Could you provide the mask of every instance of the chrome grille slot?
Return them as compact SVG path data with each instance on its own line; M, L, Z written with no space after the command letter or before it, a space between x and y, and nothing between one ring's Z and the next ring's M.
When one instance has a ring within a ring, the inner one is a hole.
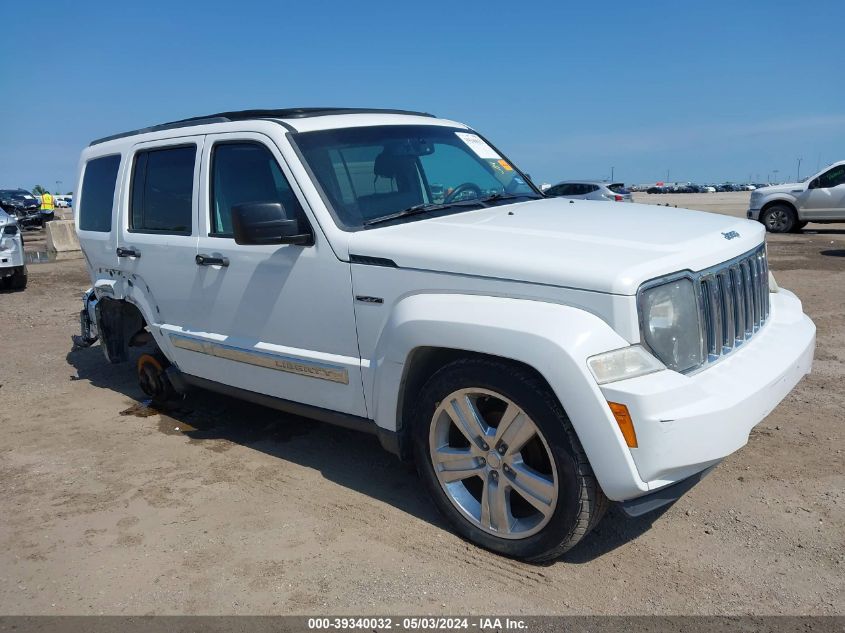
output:
M729 268L720 272L718 276L721 293L720 297L722 302L723 324L723 338L722 342L724 351L728 351L734 347L737 336L735 328L734 297L734 291L731 279L731 272Z
M765 323L769 315L770 305L768 275L768 266L764 245L747 254L698 274L698 284L700 317L704 333L704 344L707 351L707 363L714 362L751 338Z

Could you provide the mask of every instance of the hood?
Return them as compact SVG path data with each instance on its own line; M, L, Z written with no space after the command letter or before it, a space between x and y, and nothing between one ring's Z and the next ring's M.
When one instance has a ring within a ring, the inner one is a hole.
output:
M724 215L644 204L570 200L554 198L463 212L448 216L377 227L349 234L349 254L390 259L400 267L519 281L633 296L644 281L683 270L699 271L745 253L763 242L765 230L760 223Z
M803 191L807 185L806 181L798 183L787 183L776 185L772 185L764 187L758 188L752 192L752 194L761 195L766 195L776 193L793 193L797 190Z

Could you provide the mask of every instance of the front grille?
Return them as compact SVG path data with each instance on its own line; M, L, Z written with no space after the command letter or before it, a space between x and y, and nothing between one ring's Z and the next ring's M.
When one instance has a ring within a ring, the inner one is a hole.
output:
M765 324L770 312L769 291L769 276L765 245L761 245L752 252L698 274L699 309L704 332L704 344L708 363L713 362L745 343Z

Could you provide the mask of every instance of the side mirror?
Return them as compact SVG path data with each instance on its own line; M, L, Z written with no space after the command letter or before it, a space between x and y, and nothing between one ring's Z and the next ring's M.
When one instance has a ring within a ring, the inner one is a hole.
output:
M289 218L282 204L277 202L257 202L238 205L232 207L232 225L235 242L240 245L267 245L280 244L313 245L313 235L309 232L301 233L298 220Z

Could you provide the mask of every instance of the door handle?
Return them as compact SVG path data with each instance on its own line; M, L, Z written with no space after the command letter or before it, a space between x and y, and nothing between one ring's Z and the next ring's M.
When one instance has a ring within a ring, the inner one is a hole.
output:
M141 258L141 253L134 247L117 247L116 252L118 257L128 257Z
M211 256L203 254L197 254L195 258L196 264L202 266L217 265L225 267L229 267L229 259L225 257L219 257Z

